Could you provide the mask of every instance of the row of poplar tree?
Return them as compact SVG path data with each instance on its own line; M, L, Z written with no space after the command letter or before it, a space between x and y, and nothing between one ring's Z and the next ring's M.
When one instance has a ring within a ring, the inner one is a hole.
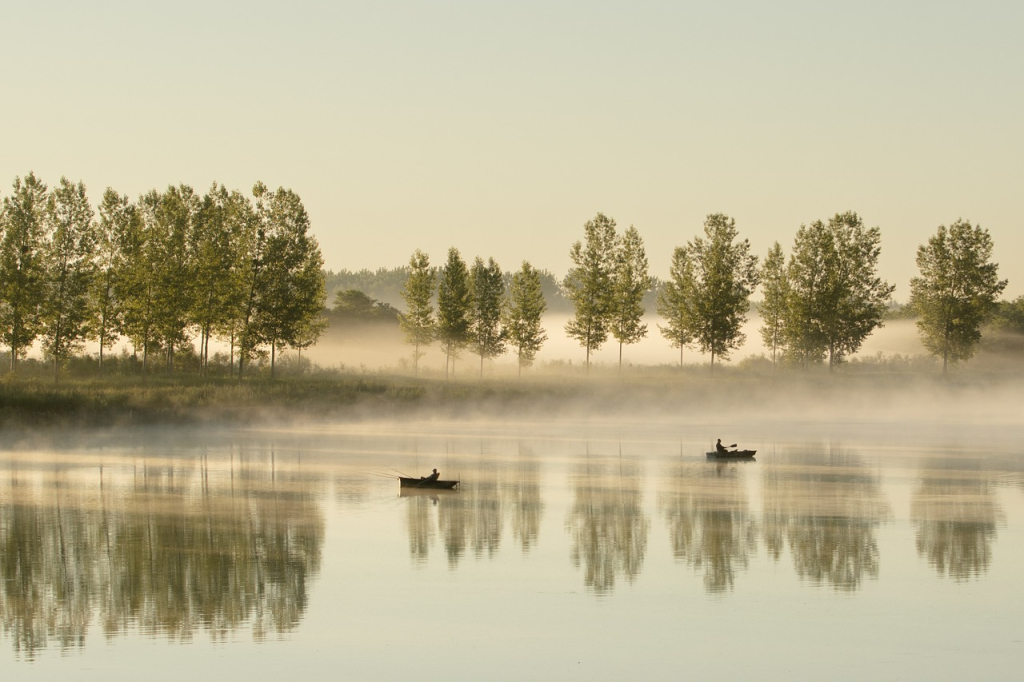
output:
M546 307L540 273L528 262L524 261L519 271L512 274L507 288L503 272L492 257L486 263L479 256L469 268L455 247L449 249L447 260L441 269L431 268L428 255L417 249L409 261L409 275L401 294L408 310L400 315L399 322L409 344L413 345L414 373L418 374L418 361L427 346L438 340L446 356L445 375L454 374L455 362L463 349L469 348L480 357L480 372L482 377L484 360L502 355L511 346L516 353L519 370L531 365L547 336L541 323Z
M163 193L152 189L134 201L108 187L94 212L83 184L63 179L51 190L31 173L13 181L11 196L4 197L0 217L0 340L11 349L11 371L37 339L53 362L56 379L62 363L88 340L99 342L101 372L104 352L124 336L131 343L145 373L153 355L173 371L176 349L193 348L198 337L201 372L208 370L210 340L217 337L231 344L231 368L237 351L239 377L252 357L269 354L272 374L276 350L286 347L303 348L313 344L322 330L325 295L323 263L318 243L309 232L309 217L298 195L287 189L270 190L262 183L255 184L251 198L216 183L202 196L186 185L170 186Z
M846 212L799 227L788 261L777 241L760 264L746 239L740 241L734 219L722 214L710 214L704 224L704 233L673 251L669 279L661 285L656 298L660 333L682 353L688 346L710 355L712 369L716 359L725 359L746 340L741 330L750 308L750 296L760 283L764 301L758 306L763 342L771 349L773 365L780 359L803 365L828 361L830 368L855 351L882 322L895 287L877 276L881 234L878 227L866 228L857 213ZM911 280L911 303L924 346L942 359L944 372L949 362L970 358L980 341L982 323L992 313L1007 282L997 278L997 265L991 262L992 240L986 230L960 219L949 227L941 226L917 252L919 275ZM575 312L564 330L585 349L588 369L592 352L599 349L611 334L619 343L619 366L624 345L636 343L647 335L643 298L654 286L640 233L632 226L619 236L614 220L600 213L584 225L584 239L573 244L570 255L573 265L561 285ZM482 359L499 351L484 351L486 343L478 330L487 327L477 312L467 314L466 337L440 335L449 355L460 338L475 339ZM454 305L445 295L445 279L453 276L451 253L439 289L438 330L451 315L440 304ZM403 319L410 339L421 345L432 337L412 335L411 315ZM426 268L426 258L417 252L411 265ZM464 308L479 306L471 287ZM429 317L422 317L421 330L430 327Z

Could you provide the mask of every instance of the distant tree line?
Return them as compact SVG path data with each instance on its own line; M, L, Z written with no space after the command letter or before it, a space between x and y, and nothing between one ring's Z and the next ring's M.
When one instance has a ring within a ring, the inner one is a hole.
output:
M454 375L456 361L463 349L470 348L480 359L480 376L483 374L484 360L502 355L511 347L516 354L519 371L531 365L547 336L540 322L547 306L543 292L541 274L527 262L523 262L520 270L512 274L508 286L504 273L492 257L486 263L479 257L468 267L457 248L449 248L446 264L439 269L430 267L428 255L418 250L410 257L409 274L402 292L407 312L400 314L400 325L408 343L413 346L414 374L418 374L418 361L430 344L438 340L445 355L445 378Z
M432 266L427 255L417 250L405 267L325 273L317 240L309 233L309 218L297 193L256 183L250 197L215 184L202 196L186 184L150 191L133 200L108 188L94 211L83 184L63 179L52 190L31 173L15 180L0 209L0 342L10 348L10 371L37 341L58 379L62 365L90 340L98 343L101 374L105 353L124 338L147 375L156 357L167 372L174 371L176 352L198 350L200 373L209 371L212 338L230 345L229 367L240 376L251 359L268 357L272 376L278 351L311 347L329 323L341 320L397 322L413 350L415 373L426 347L438 341L445 355L446 377L454 373L456 361L467 348L483 362L513 350L520 370L531 365L547 337L541 322L546 310L571 313L564 332L585 350L586 366L611 335L618 343L620 369L626 347L646 337L645 314L653 304L660 318L659 331L681 356L688 347L710 355L712 367L742 345L752 291L761 286L760 333L775 366L779 361L804 366L827 361L831 368L856 352L884 319L915 318L924 346L947 366L975 354L986 320L1008 330L1024 330L1024 297L1013 302L996 301L1008 282L998 279L989 232L962 219L942 227L918 251L910 303L899 308L890 300L894 287L877 275L881 233L852 211L800 226L788 257L776 242L760 262L729 215L709 214L701 235L672 250L668 279L661 283L651 276L642 238L633 225L619 234L614 219L600 213L584 225L584 236L570 247L571 268L562 280L525 262L517 272L503 272L493 258L466 263L453 247L442 266ZM332 292L333 310L324 310L328 290Z
M398 307L404 304L403 291L411 270L408 265L398 267L354 270L343 269L336 271L330 270L326 271L326 289L331 300L343 291L352 290L361 291L376 301ZM563 294L559 279L547 269L537 269L542 291L550 312L563 313L572 311L572 303ZM506 289L510 287L514 272L504 271L503 276ZM435 275L439 275L440 267L432 266Z
M146 375L155 356L172 372L177 350L199 347L200 372L208 371L210 339L220 339L230 344L232 369L236 358L239 377L251 358L269 353L272 375L276 351L288 347L302 349L312 344L322 331L325 290L323 263L318 243L309 232L309 217L298 195L287 189L270 190L260 182L253 187L251 198L216 183L202 196L185 184L150 191L133 200L108 188L94 211L83 184L63 179L51 190L32 173L16 179L0 210L0 340L11 349L10 371L38 339L58 378L62 364L88 340L98 341L101 374L104 353L123 337L130 343Z
M750 252L749 240L741 240L733 218L723 214L708 214L702 235L673 250L669 278L662 283L650 276L642 238L633 225L619 235L614 219L599 213L584 225L584 238L569 249L572 266L560 285L560 293L573 306L565 334L581 343L589 370L591 356L612 336L618 341L620 370L625 346L639 342L648 332L643 320L653 292L662 335L679 351L682 366L684 348L695 348L711 356L711 367L745 342L741 329L751 309L750 295L760 284L764 300L755 308L761 317L761 339L771 351L773 368L780 361L803 366L827 362L830 369L858 351L867 337L887 319L914 317L925 347L947 364L972 357L980 339L982 322L994 319L1005 329L1024 331L1024 298L1000 304L996 299L1007 284L996 277L997 265L990 262L992 243L987 231L960 219L947 229L944 225L918 251L919 276L911 281L911 302L899 307L890 300L895 287L876 275L882 236L878 227L866 227L857 212L846 212L799 227L788 259L777 241L761 261ZM472 347L482 360L502 354L506 339L519 349L520 367L529 365L543 340L536 342L545 297L539 286L539 273L524 263L524 271L501 279L479 257L470 271L456 249L451 249L444 267L432 270L426 255L417 250L410 262L403 297L408 311L399 318L417 360L432 341L440 341L446 356L446 376L462 348ZM528 277L539 307L522 309L523 291L515 287ZM515 321L535 320L531 332L516 332Z
M977 349L982 322L994 318L1005 329L1024 331L1024 296L1013 303L995 301L1008 282L997 278L997 265L991 262L992 241L987 231L960 219L947 229L944 225L918 251L919 276L911 281L911 301L904 311L893 312L891 297L895 287L877 276L881 234L878 227L866 228L857 213L846 212L799 227L788 261L777 241L759 264L747 241L739 239L734 219L720 213L706 216L704 234L673 250L668 281L659 284L647 275L647 261L639 235L633 227L618 237L614 220L600 213L584 226L585 238L569 250L573 265L562 285L576 312L565 329L586 351L587 360L612 334L619 342L619 365L622 361L622 346L639 341L646 334L644 296L655 289L660 332L679 351L682 366L684 348L694 347L711 356L711 367L745 342L741 329L750 310L750 294L760 284L764 300L759 306L762 340L771 351L773 367L780 360L804 366L827 361L830 369L855 352L888 315L915 315L924 346L946 364L970 358Z

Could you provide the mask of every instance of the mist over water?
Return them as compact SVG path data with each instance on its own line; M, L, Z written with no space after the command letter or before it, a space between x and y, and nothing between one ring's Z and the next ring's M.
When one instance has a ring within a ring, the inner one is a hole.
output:
M79 679L135 679L144 665L158 678L241 676L277 680L301 661L302 673L316 678L342 670L357 679L415 675L429 679L520 679L553 674L571 679L620 679L636 668L655 679L689 673L793 679L827 669L838 679L861 679L870 674L908 678L941 677L951 666L973 670L984 650L986 675L1008 680L1020 659L1017 570L1024 558L1024 459L1020 421L861 419L842 416L730 419L702 414L615 416L306 423L290 428L136 429L62 434L6 434L0 448L0 673L7 679L48 679L73 673ZM434 468L461 482L460 490L399 494L397 474L422 475ZM716 463L704 457L716 437L759 451L755 462ZM423 671L423 659L457 660L458 668ZM744 640L743 654L723 655L722 638Z

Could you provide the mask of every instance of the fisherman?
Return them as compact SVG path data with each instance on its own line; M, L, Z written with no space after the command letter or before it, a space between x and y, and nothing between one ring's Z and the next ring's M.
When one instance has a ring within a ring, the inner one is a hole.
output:
M428 482L433 482L438 480L440 475L436 467L429 476L425 477L421 477L421 480Z
M716 444L716 449L717 453L722 454L726 454L730 451L721 443L721 439L719 438Z

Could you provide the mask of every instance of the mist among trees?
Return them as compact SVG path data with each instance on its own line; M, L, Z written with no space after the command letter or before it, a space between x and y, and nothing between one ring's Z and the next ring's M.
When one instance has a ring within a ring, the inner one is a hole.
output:
M52 189L31 173L15 179L0 208L0 342L10 349L8 368L13 374L32 348L39 347L58 381L66 364L95 342L99 375L115 347L128 348L136 374L176 373L176 357L184 352L202 376L211 371L211 342L229 349L219 366L240 377L254 360L267 364L272 378L280 351L310 349L329 325L396 324L412 349L412 374L419 375L422 356L436 343L445 355L445 376L454 376L456 362L466 350L479 359L479 377L488 361L512 352L520 374L534 363L548 337L543 321L547 313L568 313L564 334L579 344L585 368L611 336L617 343L619 371L632 346L648 335L649 310L657 311L659 332L684 362L686 348L709 355L712 369L746 342L742 327L753 309L760 317L760 335L773 365L807 366L826 363L830 369L857 353L871 333L895 316L915 318L923 345L946 366L972 357L980 346L986 323L1008 338L1024 332L1024 299L997 301L1008 282L999 279L988 231L963 219L942 227L917 252L919 275L911 280L911 301L901 308L891 301L895 286L877 275L882 230L867 226L855 211L800 225L788 254L778 242L759 260L732 217L709 213L701 232L668 255L669 277L663 282L652 276L641 232L633 225L620 233L614 219L601 213L584 224L582 238L570 246L571 267L563 279L524 261L518 271L503 271L494 257L466 259L452 246L444 263L432 265L426 253L416 250L405 267L327 272L302 201L294 191L255 183L249 196L215 183L203 195L184 184L147 192L134 199L107 188L94 209L84 185L62 178ZM758 286L762 297L755 309L751 301Z

